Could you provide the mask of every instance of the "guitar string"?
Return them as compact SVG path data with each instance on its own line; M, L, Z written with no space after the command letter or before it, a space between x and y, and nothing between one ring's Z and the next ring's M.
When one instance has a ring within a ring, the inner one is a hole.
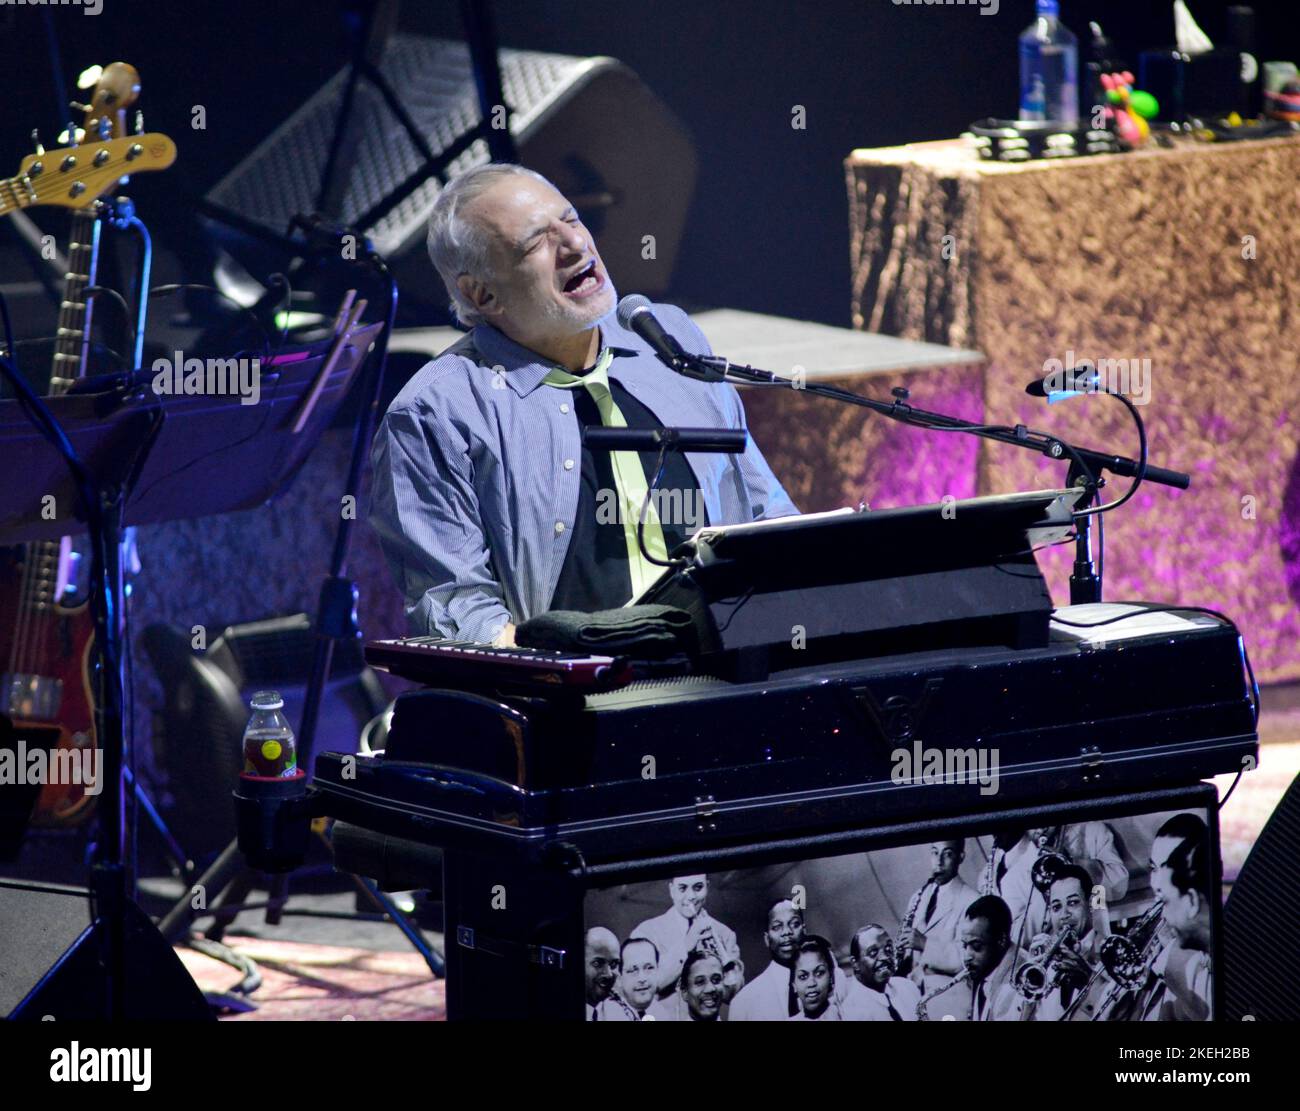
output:
M27 176L27 188L36 195L29 200L28 204L50 203L51 196L62 190L64 182L71 180L80 180L84 183L86 178L71 178L59 175L49 176L41 174L34 181ZM110 159L101 165L90 167L91 176L101 178L120 167L136 173L157 168L123 157ZM0 184L8 195L7 200L0 196L0 213L11 208L17 209L25 206L18 190L18 185L26 175L19 175L15 177L0 179ZM89 189L85 194L87 204L92 203L100 194ZM108 180L115 181L123 175L119 173Z
M50 630L57 617L54 610L63 546L61 541L34 541L23 547L23 569L11 657L11 684L17 681L14 676L36 674L35 669L44 662L49 645ZM81 257L93 248L85 232L89 230L93 236L94 216L78 211L73 216L70 273L81 275ZM71 304L78 299L76 285L80 282L80 278L67 280L65 293L70 295L60 302L58 326L61 331L70 331L72 311ZM56 353L71 345L71 335L59 335L55 345ZM5 699L7 704L13 700L13 686ZM56 374L61 368L57 358L53 363ZM46 599L41 598L42 585L46 590Z
M84 349L91 315L84 291L95 276L91 271L96 268L98 220L89 210L79 210L73 214L71 225L70 263L70 272L78 276L66 282L65 293L69 295L60 306L60 326L71 331L73 323L79 323L79 336L68 338L78 349ZM48 660L49 639L52 627L57 619L54 607L64 545L61 540L45 542L41 549L47 574L48 598L45 618L39 625L36 661ZM84 358L78 357L78 378L85 372ZM59 392L66 392L66 386L60 385Z

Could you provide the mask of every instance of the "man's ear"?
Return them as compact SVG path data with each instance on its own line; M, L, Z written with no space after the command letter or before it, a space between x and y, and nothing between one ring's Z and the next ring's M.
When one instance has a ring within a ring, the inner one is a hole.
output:
M479 279L467 274L457 277L457 284L462 296L469 302L477 312L484 316L494 315L500 308L499 300L489 287Z

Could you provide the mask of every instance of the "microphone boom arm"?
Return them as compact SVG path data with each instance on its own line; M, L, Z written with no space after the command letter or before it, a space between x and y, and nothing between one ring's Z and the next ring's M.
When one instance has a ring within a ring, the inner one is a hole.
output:
M1070 445L1060 438L1019 425L1014 426L982 425L910 405L906 388L894 387L894 402L885 402L822 383L799 381L745 364L735 364L722 357L685 354L672 362L664 360L672 369L688 377L707 382L726 382L774 388L787 388L809 393L865 408L901 423L936 431L958 431L1037 452L1053 459L1072 458L1082 463L1094 474L1106 470L1118 476L1143 479L1179 489L1188 489L1191 477L1184 473L1143 463L1124 456Z

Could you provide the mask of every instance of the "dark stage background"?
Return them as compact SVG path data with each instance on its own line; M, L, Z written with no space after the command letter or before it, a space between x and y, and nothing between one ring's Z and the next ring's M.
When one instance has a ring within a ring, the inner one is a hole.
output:
M493 6L502 45L580 55L608 54L628 64L682 118L698 144L701 171L675 284L678 298L847 325L849 321L848 227L841 160L853 149L951 137L979 116L1013 114L1016 102L1016 37L1032 19L1033 0L1002 0L995 16L975 6L896 4L889 0L708 0L657 0L647 3L498 0ZM91 18L72 6L47 9L58 31L65 83L89 64L128 59L142 72L147 127L172 133L181 148L177 164L165 174L137 178L132 191L164 254L184 251L190 218L179 198L185 190L202 193L345 63L348 51L342 16L349 6L329 1L231 0L215 3L103 0L103 13ZM0 10L0 61L9 77L0 129L0 170L29 152L28 132L38 124L48 146L61 127L41 8L2 6ZM1084 42L1088 20L1096 19L1133 65L1140 47L1173 41L1171 3L1062 0L1062 19ZM1288 4L1256 4L1261 60L1300 56L1300 38ZM460 37L458 4L406 0L399 29ZM1200 0L1190 7L1212 40L1223 35L1225 3ZM0 231L0 274L13 281L16 261ZM206 106L207 130L190 130L191 108ZM807 129L791 128L791 109L806 107ZM157 281L174 277L164 257Z

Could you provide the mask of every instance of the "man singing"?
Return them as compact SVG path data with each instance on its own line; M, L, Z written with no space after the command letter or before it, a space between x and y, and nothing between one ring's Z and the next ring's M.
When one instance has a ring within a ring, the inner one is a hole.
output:
M546 179L518 165L494 164L467 171L443 188L429 222L428 248L459 320L473 330L417 373L397 396L383 419L371 452L374 477L371 518L404 596L409 620L418 632L477 642L513 644L516 624L551 609L594 610L622 606L661 573L640 551L635 530L654 460L649 454L590 452L580 436L584 425L642 428L668 426L744 428L744 411L734 387L685 379L658 362L642 339L621 327L613 316L618 297L593 240L571 204ZM736 523L794 514L797 510L752 441L742 455L692 454L668 457L662 499L652 500L645 531L646 548L659 559L701 525ZM660 304L654 313L687 351L710 353L703 334L679 308ZM683 507L661 520L656 504Z

